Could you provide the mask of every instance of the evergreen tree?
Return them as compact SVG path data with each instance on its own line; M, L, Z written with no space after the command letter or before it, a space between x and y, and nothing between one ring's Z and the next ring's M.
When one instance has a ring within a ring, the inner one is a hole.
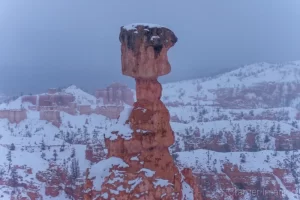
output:
M44 140L43 138L40 144L41 151L45 150L46 148L46 146Z
M79 129L78 127L77 131L77 135L79 135L82 139L83 135L83 134L80 127Z
M65 143L64 141L60 148L60 152L63 152L65 149Z
M292 125L294 128L298 128L298 124L297 121L293 121L292 124Z
M264 142L265 143L271 142L270 141L270 139L268 135L265 135Z
M79 162L78 161L76 158L73 158L71 163L70 170L71 180L74 181L78 178L79 178L80 174Z
M239 123L237 127L236 133L239 134L241 133L241 129Z
M252 109L249 113L249 115L253 117L254 115L254 111Z
M11 144L9 149L11 150L9 151L14 151L15 150L15 146L13 142L12 144Z
M270 157L271 156L267 155L265 162L269 163L270 159Z
M194 112L198 112L198 110L196 106L194 106Z
M2 168L0 168L0 179L2 179L5 174L5 170Z
M10 152L9 150L6 156L7 160L10 162L12 162L11 154L11 150Z
M279 125L278 123L276 130L277 128L277 133L280 133L281 131L280 123Z
M86 125L85 127L84 125L84 133L83 134L85 142L87 142L89 139L89 135L87 129Z
M66 142L70 143L70 133L67 131L65 139Z
M235 136L235 144L237 149L240 150L241 150L242 144L242 137L240 133L237 133Z
M8 163L9 161L8 172L11 168L12 159L11 155L11 151L8 151L7 155L6 156Z
M55 149L54 149L53 153L54 159L55 162L57 159L58 154L57 153Z
M255 144L253 150L255 151L259 151L261 146L260 140L260 136L258 133L255 138L255 143L256 145ZM256 146L256 150L255 147L255 145Z
M275 129L275 124L273 124L270 128L270 135L274 135Z
M97 139L99 135L99 131L96 131L94 128L93 135L93 139L96 140Z
M41 158L44 159L46 155L44 152L41 154Z
M245 163L246 161L246 157L244 153L241 153L240 156L240 161L241 163Z
M71 158L74 158L76 154L75 149L76 148L72 148L71 154Z
M10 184L12 187L16 187L18 183L18 176L17 171L15 167L13 167L10 174L10 181L9 179L10 183Z
M240 114L241 118L244 118L244 113L242 111Z
M293 151L292 155L284 159L284 162L285 168L289 169L292 173L293 178L294 177L296 185L297 184L299 184L299 176L300 174L298 173L297 172L299 168L298 162L299 164L300 160L300 154L295 154L295 151Z
M210 165L211 155L209 150L208 149L206 153L207 157L207 165L209 166Z

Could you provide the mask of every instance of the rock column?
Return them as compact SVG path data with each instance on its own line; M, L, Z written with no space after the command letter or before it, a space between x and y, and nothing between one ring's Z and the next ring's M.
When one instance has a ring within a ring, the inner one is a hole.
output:
M106 148L108 149L108 161L113 161L120 158L124 163L119 162L110 169L110 172L101 186L101 190L99 193L95 191L91 193L105 199L136 200L140 199L147 200L158 200L162 199L171 200L200 200L194 189L190 189L189 197L187 197L186 191L187 180L178 169L173 160L168 149L174 142L174 134L170 125L170 116L166 107L160 99L162 92L162 86L157 80L158 77L168 74L171 70L167 55L167 51L177 42L177 38L173 32L169 29L158 25L144 24L134 24L121 27L121 32L119 37L121 44L122 73L135 79L136 83L136 100L130 113L122 123L128 128L116 126L117 130L113 130L111 135L105 139Z

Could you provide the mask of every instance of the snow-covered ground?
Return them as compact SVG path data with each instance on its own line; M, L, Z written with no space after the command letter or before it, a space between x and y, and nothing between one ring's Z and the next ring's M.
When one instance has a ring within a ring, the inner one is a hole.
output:
M177 116L179 121L170 122L180 147L183 151L178 153L177 161L180 166L192 168L195 173L211 172L222 173L223 163L229 163L239 166L241 171L256 171L272 173L273 168L284 168L284 160L289 159L293 151L275 151L275 140L271 138L269 149L257 152L219 152L202 149L186 152L183 139L189 129L194 130L198 128L202 137L222 132L230 132L235 136L237 132L245 139L250 127L258 132L262 138L269 133L272 126L280 127L280 131L276 130L274 134L281 135L299 131L297 116L299 111L297 106L300 101L300 97L294 99L286 106L267 108L258 105L252 108L235 109L227 107L216 106L215 102L217 97L215 91L222 88L246 88L258 85L262 83L283 83L292 88L300 82L300 61L279 64L260 63L247 66L214 77L164 84L162 100L167 104L171 116ZM72 137L79 141L88 138L91 143L95 141L103 143L104 137L112 139L116 138L116 134L111 134L111 131L119 130L118 134L125 138L131 138L131 130L124 123L130 113L131 107L127 106L118 120L110 120L103 116L94 114L90 115L70 115L61 111L62 124L59 128L46 121L40 120L38 111L27 110L27 119L18 124L10 124L7 119L0 119L0 171L4 171L0 176L0 180L8 180L10 176L9 161L7 157L11 143L16 147L11 152L12 165L26 166L32 169L32 174L27 174L21 169L17 170L18 175L22 178L21 182L34 182L44 194L44 184L39 182L36 177L36 172L48 170L49 162L54 162L54 151L57 151L56 165L65 165L65 161L70 169L71 161L70 157L75 148L75 157L79 162L80 169L82 176L86 168L91 167L91 176L96 176L101 171L103 178L111 165L126 165L123 161L116 159L105 160L93 165L85 158L86 144L69 144L65 138ZM98 105L95 97L81 90L75 86L70 86L62 91L74 95L76 104L91 105L93 109ZM22 103L21 97L7 104L0 101L0 110L7 109L13 109L28 108L29 103ZM2 199L9 199L12 187L0 185L0 195ZM295 194L288 190L279 179L276 179L290 199L294 199ZM183 185L186 198L191 199L191 189L185 182ZM268 119L269 113L271 117L277 114L287 113L285 119ZM249 94L246 98L261 98L256 94ZM64 194L60 194L56 199L67 199ZM97 182L97 187L101 186L102 179L98 177ZM41 142L47 146L46 150L41 150ZM247 119L236 117L242 114L247 115ZM241 162L241 154L245 155L245 162ZM65 145L64 151L60 151L62 145ZM299 169L300 164L297 160L296 165ZM51 199L47 195L43 199ZM290 175L290 179L295 178Z

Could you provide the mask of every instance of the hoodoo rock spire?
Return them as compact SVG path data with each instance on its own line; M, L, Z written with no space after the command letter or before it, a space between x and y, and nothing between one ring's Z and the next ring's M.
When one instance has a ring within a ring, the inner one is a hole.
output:
M136 200L134 199L153 200L165 199L168 200L193 200L202 200L195 185L191 173L185 170L181 173L175 164L168 148L174 143L174 134L170 125L170 115L166 107L161 100L162 87L156 78L167 74L171 71L171 67L168 61L167 52L177 41L177 38L171 30L162 26L150 24L130 24L132 25L122 26L119 38L121 46L122 73L135 79L136 83L136 101L133 106L129 109L127 114L121 114L118 124L106 136L105 143L108 150L108 158L105 162L109 163L110 167L109 171L102 182L100 191L89 193L96 195L101 199Z

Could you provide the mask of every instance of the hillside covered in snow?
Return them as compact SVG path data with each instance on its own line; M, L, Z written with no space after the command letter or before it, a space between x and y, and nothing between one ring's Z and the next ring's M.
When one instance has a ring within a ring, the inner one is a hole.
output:
M199 190L204 200L224 199L228 200L299 199L300 151L300 129L299 125L300 113L300 61L278 64L260 63L247 66L213 77L163 84L162 101L166 104L171 116L171 126L175 134L176 143L169 149L179 168L191 168L196 178ZM125 137L131 137L130 133L124 124L134 100L134 91L121 84L115 83L104 89L99 89L93 94L87 94L75 86L71 86L62 90L50 89L43 94L21 96L15 100L0 105L0 199L32 200L37 199L82 199L87 177L93 179L96 184L95 190L99 190L110 169L116 166L126 168L126 163L118 158L106 160L107 148L104 143L105 138L115 138L112 132L117 131ZM142 173L151 176L153 172L146 169ZM123 174L115 174L115 179L121 179ZM160 180L156 184L167 184ZM185 199L190 200L187 193ZM85 172L89 168L89 175Z

